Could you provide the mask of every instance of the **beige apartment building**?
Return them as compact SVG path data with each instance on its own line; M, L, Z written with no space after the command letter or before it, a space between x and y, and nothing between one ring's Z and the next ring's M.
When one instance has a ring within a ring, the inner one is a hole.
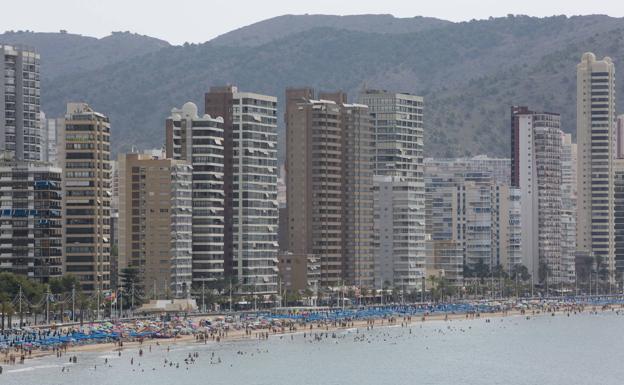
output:
M320 261L320 286L354 285L364 287L374 287L373 233L373 132L367 106L357 104L348 104L344 93L322 93L315 99L313 90L305 88L286 90L286 117L287 153L286 157L287 185L288 249L294 255L316 255Z
M138 269L146 291L160 298L164 297L184 298L190 293L192 278L192 208L191 197L192 169L188 162L161 158L148 154L131 153L118 155L119 171L119 269L126 267L134 267Z
M578 154L577 179L578 187L577 210L577 250L593 257L601 257L611 272L615 272L614 211L613 193L614 157L615 95L615 68L612 60L608 57L598 61L593 53L585 53L577 67L577 148ZM610 279L616 278L611 274Z
M87 103L68 103L67 112L60 131L60 164L63 171L62 180L65 224L64 228L65 272L74 275L80 280L83 291L88 292L110 289L110 214L111 195L110 134L110 125L108 117L94 110Z

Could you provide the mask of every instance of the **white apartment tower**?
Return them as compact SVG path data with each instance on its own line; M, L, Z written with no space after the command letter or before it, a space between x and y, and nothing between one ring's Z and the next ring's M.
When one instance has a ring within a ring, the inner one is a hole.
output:
M537 284L540 273L540 265L547 266L547 270L542 269L540 282L548 279L548 283L558 283L563 280L565 273L563 265L561 245L561 222L562 202L561 195L562 145L560 125L560 118L558 114L533 112L526 107L513 106L511 110L512 154L512 186L521 190L522 243L523 261Z
M197 106L193 103L187 101L181 109L175 108L171 110L171 115L166 121L166 150L167 158L185 160L192 165L192 255L193 283L199 283L213 281L223 278L224 268L224 196L223 118L213 118L208 115L198 116Z
M376 286L388 280L396 288L404 290L412 290L420 287L425 270L425 196L423 154L423 97L380 90L365 90L360 94L359 102L368 106L373 123L375 147L374 168L374 206L376 211L374 223ZM393 273L393 278L389 279L389 268ZM392 216L388 217L388 211Z
M614 223L613 177L615 109L615 67L610 57L598 61L593 53L585 53L577 67L577 128L578 162L577 176L578 186L577 215L577 250L602 259L610 272L615 272Z
M561 219L561 224L562 236L561 240L564 277L564 281L573 282L575 277L576 232L576 210L577 188L577 145L572 142L571 134L562 134L562 145L561 170L562 174L561 189L562 204Z
M224 234L225 274L237 278L241 294L270 295L278 292L278 213L277 190L277 97L240 91L235 86L211 87L205 95L205 112L210 115L224 117L224 155L225 225Z
M6 152L10 158L18 160L42 160L41 155L40 89L40 55L30 48L0 44L0 152Z

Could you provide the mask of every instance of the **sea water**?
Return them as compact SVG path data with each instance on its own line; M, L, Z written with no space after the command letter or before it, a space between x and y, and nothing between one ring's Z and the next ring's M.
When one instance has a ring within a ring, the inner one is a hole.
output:
M486 319L416 322L407 327L381 327L378 320L372 332L362 328L339 331L335 335L315 328L312 333L323 334L322 340L311 340L309 330L305 339L302 331L293 335L271 336L268 341L260 341L252 337L245 341L153 345L150 353L147 341L142 348L145 353L140 357L137 348L125 348L120 358L116 352L77 352L78 364L68 364L71 353L60 358L51 356L27 361L24 365L4 366L4 373L0 375L0 385L85 385L89 384L136 385L230 384L235 385L318 385L441 384L495 384L522 385L624 384L624 366L621 358L624 351L624 315L608 313L527 317L518 316ZM183 360L198 353L195 363L187 364ZM165 364L165 359L174 365Z

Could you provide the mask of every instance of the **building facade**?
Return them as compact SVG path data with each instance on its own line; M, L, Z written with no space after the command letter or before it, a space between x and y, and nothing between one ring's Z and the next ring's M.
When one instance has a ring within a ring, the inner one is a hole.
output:
M277 177L278 172L277 157L277 97L247 92L240 92L237 87L227 86L225 87L212 87L205 97L205 110L207 115L224 117L224 173L225 207L224 238L225 274L237 278L240 292L263 295L277 293L278 285L278 226Z
M63 171L63 187L64 197L63 202L65 222L64 231L65 263L65 272L77 276L84 292L92 292L110 289L110 208L111 198L110 125L108 117L94 110L87 103L68 103L67 112L61 128L59 154Z
M62 249L62 221L61 170L46 163L34 161L1 160L0 165L0 271L6 271L26 276L41 283L46 283L51 278L61 276L63 272Z
M184 298L190 294L192 279L192 197L192 167L184 161L160 158L145 154L120 154L118 159L119 171L119 270L129 266L138 269L141 279L147 291L151 292L160 298Z
M166 121L166 152L167 158L188 161L192 167L192 237L193 283L212 282L222 279L224 275L224 147L223 117L213 118L208 115L199 116L197 106L189 101L181 109L175 108L171 110L171 115Z
M464 276L469 277L500 266L509 272L518 263L521 253L518 230L521 219L518 191L502 181L509 174L490 162L477 165L465 158L453 159L427 159L425 168L426 192L426 234L433 241L453 241L458 243L463 258Z
M577 133L578 157L577 179L578 185L577 216L577 249L603 261L610 272L615 272L614 223L613 182L614 139L615 109L615 67L610 57L598 61L593 53L585 53L577 67ZM609 278L614 279L611 273Z
M380 90L364 90L359 97L359 103L368 106L373 124L375 149L374 165L375 187L375 249L376 287L387 280L395 287L409 291L420 287L425 270L425 196L423 150L424 137L423 130L423 113L424 103L422 97L403 93L397 93Z
M617 116L616 135L616 159L624 159L624 114L622 114Z
M614 163L614 173L613 177L614 181L614 238L615 260L615 266L616 270L614 278L619 282L624 281L624 159L616 159Z
M41 123L41 155L40 157L41 161L48 162L55 166L59 166L59 158L58 156L59 152L58 148L59 144L58 133L62 124L62 118L46 118L45 112L41 111L40 113Z
M514 139L512 143L512 177L513 187L521 190L523 263L529 270L536 284L541 274L540 282L547 278L549 283L559 283L568 279L563 263L561 219L562 209L561 187L562 183L562 145L560 125L560 118L558 114L534 112L525 107L514 106L511 110L511 126Z
M23 160L41 160L41 143L42 139L40 113L40 56L32 49L24 47L5 45L0 44L0 73L2 77L0 84L0 152L5 152L9 154L10 159Z
M286 168L288 235L288 250L295 255L314 255L320 260L320 285L334 287L345 285L372 287L374 283L374 272L372 242L373 220L373 155L372 128L366 106L346 103L346 95L340 93L320 94L318 99L314 99L314 90L307 89L287 89L286 94L286 111L285 115L287 144Z
M507 272L513 272L515 267L522 265L522 223L521 192L519 189L509 188L509 218L507 232L507 254L506 258L501 258L501 264Z
M439 277L445 277L450 285L459 287L463 285L464 280L463 253L462 247L459 242L452 240L435 240L429 239L425 241L426 249L426 279L432 276Z
M561 221L561 226L562 234L561 239L563 268L564 274L563 282L574 283L575 275L576 235L576 217L577 185L577 145L572 142L571 134L562 134L562 141L561 172L561 196L562 200Z
M424 213L415 202L421 201L421 191L412 183L404 181L399 177L385 176L375 176L374 193L375 286L378 287L390 285L404 291L410 291L420 288L425 271L425 255L420 246L424 245L421 241L419 236L414 235L415 230L420 229L423 225L422 217Z

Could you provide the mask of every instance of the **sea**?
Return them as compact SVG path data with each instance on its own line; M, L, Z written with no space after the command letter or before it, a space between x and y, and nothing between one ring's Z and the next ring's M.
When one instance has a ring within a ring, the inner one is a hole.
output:
M26 361L24 365L4 366L0 379L0 385L182 385L186 384L271 385L309 385L462 384L551 385L624 384L624 313L600 312L593 314L495 317L465 320L415 322L408 327L375 325L372 330L351 328L333 333L318 330L301 332L292 335L272 336L267 340L257 340L255 336L243 341L153 345L150 352L146 341L143 356L139 356L138 348L126 348L119 357L117 352L78 352L76 364L69 364L69 354L60 358L50 356Z

